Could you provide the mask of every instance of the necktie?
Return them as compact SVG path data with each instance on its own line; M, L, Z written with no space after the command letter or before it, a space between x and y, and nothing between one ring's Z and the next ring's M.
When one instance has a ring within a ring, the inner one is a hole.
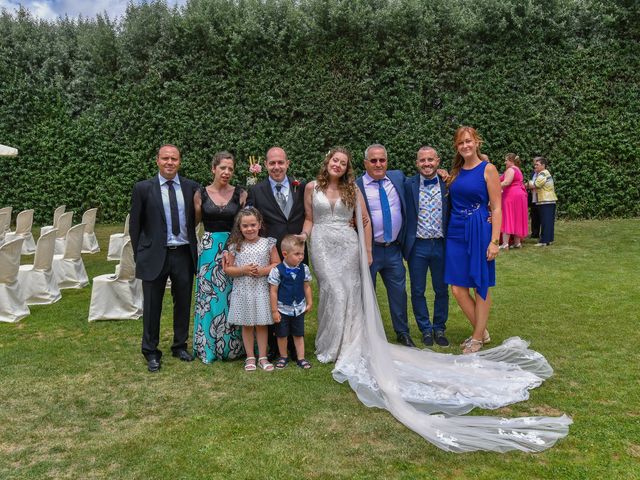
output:
M433 185L437 185L438 183L438 179L436 175L434 178L430 179L424 179L424 186Z
M173 235L178 236L180 233L180 224L179 219L177 198L175 190L173 185L174 181L169 179L166 183L168 186L169 200L170 208L170 212L172 227L172 231Z
M391 212L388 197L385 190L383 186L384 179L382 179L377 181L379 185L379 195L382 213L383 221L383 234L384 242L392 242L392 227Z
M283 186L279 183L275 186L276 190L276 194L275 197L278 204L283 213L286 211L286 204L287 202L285 197L282 191L281 190Z

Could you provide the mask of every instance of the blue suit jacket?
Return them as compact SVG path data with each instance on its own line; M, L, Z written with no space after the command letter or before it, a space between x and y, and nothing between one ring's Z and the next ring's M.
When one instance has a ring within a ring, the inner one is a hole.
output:
M420 174L417 174L405 180L405 200L407 207L406 211L407 215L405 222L406 226L405 240L403 244L403 255L405 259L408 259L415 242L417 229L419 206L419 200ZM442 196L443 230L444 235L446 236L449 216L449 204L446 185L439 176L437 177L439 182Z
M405 182L406 178L403 172L399 170L388 170L386 174L390 181L391 181L397 192L401 203L402 213L401 211L402 219L402 225L398 235L397 240L402 247L404 245L406 228L407 210L405 190ZM363 176L361 176L356 179L356 184L360 189L364 199L368 213L370 214L370 209L367 197L364 189Z

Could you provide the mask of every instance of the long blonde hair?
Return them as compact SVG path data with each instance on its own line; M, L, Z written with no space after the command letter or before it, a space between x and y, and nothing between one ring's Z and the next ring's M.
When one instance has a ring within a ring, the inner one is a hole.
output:
M450 176L447 181L447 186L449 186L456 178L459 174L460 170L464 164L464 159L460 153L458 152L457 145L461 137L467 132L477 144L476 153L480 159L481 152L480 149L483 141L475 128L468 126L461 126L456 131L454 135L453 144L454 151L456 152L453 161Z
M350 208L355 208L356 192L356 188L355 179L352 166L352 157L350 152L344 147L337 146L330 149L325 158L316 178L317 182L316 189L325 193L329 184L328 164L331 158L337 153L342 153L347 156L347 165L345 173L338 179L338 187L341 199L344 205Z

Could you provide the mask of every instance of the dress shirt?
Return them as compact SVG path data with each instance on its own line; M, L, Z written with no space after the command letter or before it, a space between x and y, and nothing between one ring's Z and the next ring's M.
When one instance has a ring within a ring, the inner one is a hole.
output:
M158 174L163 205L167 228L167 246L175 246L184 245L189 243L187 232L185 206L184 197L181 188L179 174L173 178L173 185L176 195L178 207L178 212L180 223L180 234L177 236L173 235L172 230L171 214L170 207L168 179L166 179L160 174Z
M379 188L379 183L366 173L363 175L363 182L369 206L374 241L384 243L384 234L382 210L380 205ZM402 226L402 209L399 195L390 179L386 175L382 182L382 185L387 195L391 212L392 228L392 237L391 241L396 241Z

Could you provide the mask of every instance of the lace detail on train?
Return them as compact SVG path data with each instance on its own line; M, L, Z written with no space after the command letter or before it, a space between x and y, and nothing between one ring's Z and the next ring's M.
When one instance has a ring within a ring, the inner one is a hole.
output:
M529 390L538 386L554 372L543 356L528 348L528 343L516 337L506 340L502 345L467 356L446 354L392 345L387 342L369 271L363 237L358 239L357 269L350 258L353 253L352 241L348 234L351 214L338 208L331 210L327 200L316 193L313 200L315 241L311 242L312 261L316 270L320 267L323 273L317 277L320 289L319 326L330 317L340 337L330 338L327 326L323 326L321 341L315 342L322 361L330 361L338 355L333 375L338 382L348 382L364 405L386 409L398 420L430 442L446 451L465 452L478 450L539 452L546 449L568 434L568 427L572 422L569 417L524 417L511 419L498 417L460 416L476 407L493 409L528 399ZM359 232L363 231L358 205L356 217ZM351 282L357 282L360 291L355 293Z

